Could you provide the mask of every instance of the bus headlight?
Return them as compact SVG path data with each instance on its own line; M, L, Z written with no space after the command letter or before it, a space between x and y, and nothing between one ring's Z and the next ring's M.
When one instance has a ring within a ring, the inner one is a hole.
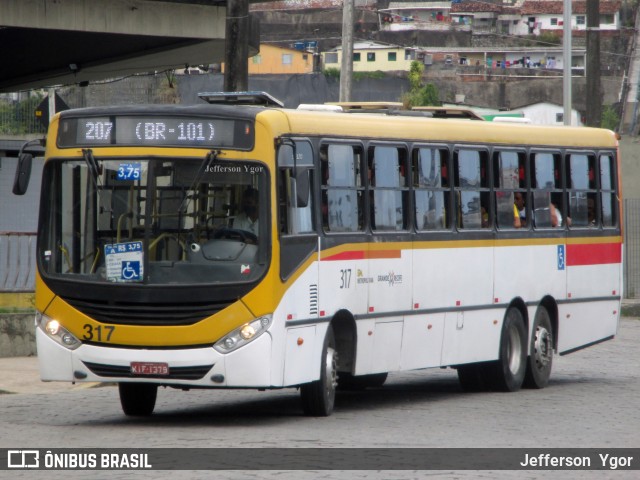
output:
M49 317L37 311L36 318L36 324L47 336L55 341L59 344L71 350L78 348L82 343L72 334L62 326L58 320Z
M246 324L245 324L226 335L213 345L214 349L221 353L228 353L237 349L256 339L269 328L272 319L272 315L266 315Z

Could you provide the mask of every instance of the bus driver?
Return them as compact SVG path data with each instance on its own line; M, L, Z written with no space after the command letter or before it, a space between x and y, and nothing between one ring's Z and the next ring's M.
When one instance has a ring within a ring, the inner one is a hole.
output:
M248 187L243 193L241 207L241 211L235 218L233 222L233 228L250 232L257 236L259 232L258 215L258 191L252 187Z

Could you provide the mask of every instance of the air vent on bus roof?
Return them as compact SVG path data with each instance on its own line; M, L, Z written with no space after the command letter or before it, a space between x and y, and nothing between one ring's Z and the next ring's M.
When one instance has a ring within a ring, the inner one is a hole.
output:
M242 105L272 106L284 108L284 103L267 93L258 91L245 91L243 92L209 92L199 93L198 97L211 104Z

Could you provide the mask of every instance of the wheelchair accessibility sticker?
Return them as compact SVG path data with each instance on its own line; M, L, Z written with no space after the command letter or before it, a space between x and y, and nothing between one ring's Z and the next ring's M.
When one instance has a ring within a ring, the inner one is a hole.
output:
M104 246L105 254L107 280L114 282L139 282L143 280L143 263L142 242L124 242L126 243L109 244Z
M565 263L566 259L565 254L565 246L563 245L558 245L557 248L557 269L560 270L565 270Z

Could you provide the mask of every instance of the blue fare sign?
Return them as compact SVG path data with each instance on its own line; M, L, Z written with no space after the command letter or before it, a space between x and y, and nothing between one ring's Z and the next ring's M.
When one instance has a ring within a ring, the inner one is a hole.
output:
M143 280L143 255L142 242L123 242L125 243L108 244L104 246L107 280L114 282L139 282Z
M123 163L118 166L116 179L121 181L132 180L139 180L141 177L141 163Z

